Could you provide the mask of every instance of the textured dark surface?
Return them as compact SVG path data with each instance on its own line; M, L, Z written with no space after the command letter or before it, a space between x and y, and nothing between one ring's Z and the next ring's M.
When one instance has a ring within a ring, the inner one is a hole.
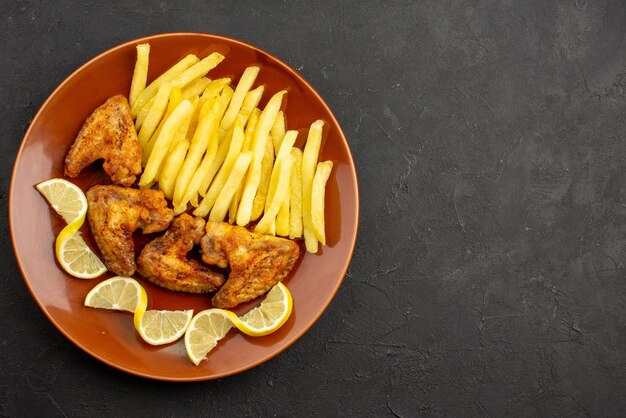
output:
M268 2L150 2L129 1L85 2L2 1L0 9L0 146L2 286L0 294L0 410L1 416L197 416L419 416L617 416L626 408L626 246L626 1L472 1ZM11 166L25 129L43 101L70 72L95 55L121 42L149 34L172 31L203 31L232 36L264 48L292 65L320 91L341 123L352 148L359 175L362 208L359 239L349 273L335 300L315 326L289 350L251 371L222 380L192 384L154 382L124 374L91 358L64 338L47 320L29 295L12 256L6 212Z

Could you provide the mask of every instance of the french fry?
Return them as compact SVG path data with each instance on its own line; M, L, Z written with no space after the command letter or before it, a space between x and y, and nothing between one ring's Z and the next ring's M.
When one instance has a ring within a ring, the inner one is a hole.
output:
M188 153L177 177L173 197L173 202L174 206L179 206L185 192L192 177L199 165L205 152L210 156L214 156L217 150L217 138L212 142L209 141L211 137L212 119L211 112L218 98L214 97L205 103L200 110L199 121L191 141Z
M223 90L230 82L230 78L222 78L224 79L219 79L214 82L210 83L210 85L205 88L200 97L200 104L197 108L192 117L187 134L187 138L192 138L195 132L197 126L200 110L205 103L213 98L218 97ZM221 108L226 105L221 105L220 110Z
M139 95L146 87L148 69L150 48L150 44L140 44L136 46L137 57L130 88L129 97L129 104L131 108Z
M237 225L244 226L250 222L253 202L260 182L261 163L265 152L265 147L271 127L281 106L283 97L286 92L284 90L275 94L269 101L265 108L262 112L254 132L252 143L252 149L253 155L251 165L248 171L241 200L239 204L237 219Z
M311 207L312 185L322 140L322 131L324 123L322 120L317 120L311 124L303 153L302 162L302 203L303 225L303 233L307 250L312 253L316 253L318 249L318 241L313 230L311 214Z
M212 81L205 89L202 93L201 96L202 99L208 100L214 97L218 97L221 93L222 89L226 86L230 84L231 80L230 78L221 78Z
M276 153L278 153L281 144L286 131L285 121L284 116L284 112L280 111L277 116L272 127L271 131L272 139L274 147Z
M282 203L276 217L275 227L275 231L276 235L283 236L285 237L289 235L290 229L290 212L291 176L293 173L293 164L292 169L290 174L290 180L286 187L287 189L285 198Z
M242 152L250 151L251 147L251 142L255 127L261 112L258 108L254 108L251 112L247 122L244 137L244 142L242 146ZM229 209L229 223L234 224L235 222L240 199L243 192L243 181L239 186L231 201ZM241 112L245 112L245 100ZM249 92L247 96L252 94L254 92ZM262 93L262 85L260 88Z
M223 163L200 205L194 210L194 215L198 216L205 217L213 207L216 201L218 196L225 185L241 151L243 143L244 137L243 125L240 117L235 124L227 155ZM232 194L227 202L230 203ZM228 206L224 209L228 210ZM236 185L234 193L236 192Z
M229 176L218 196L209 216L209 220L218 222L224 220L231 199L237 189L238 185L242 182L252 158L252 152L244 152L239 155ZM194 210L194 216L196 213Z
M160 163L159 168L155 177L154 182L160 182L161 177L169 155L173 152L176 145L179 141L186 140L185 135L189 119L188 118L178 126L175 133L173 138L168 148L166 155ZM143 188L149 188L147 186Z
M289 131L285 135L281 144L281 148L278 151L270 178L267 196L265 203L265 211L267 211L274 198L274 195L277 189L277 185L281 171L281 164L290 157L290 152L297 138L297 131ZM274 220L264 233L272 235L276 235L276 222Z
M168 156L162 169L159 175L159 187L163 192L166 198L170 200L172 199L176 179L181 167L190 144L188 140L183 137L183 138L177 140Z
M302 219L302 178L301 174L302 166L302 151L298 148L294 147L291 151L291 155L293 158L293 164L291 176L290 202L289 233L289 238L294 239L302 237L303 230Z
M205 77L201 77L191 83L186 87L182 91L182 95L185 100L194 96L200 96L203 92L212 82L209 78Z
M148 102L138 113L135 120L135 127L137 131L140 130L153 105L155 101L156 96L155 94Z
M180 88L171 88L170 95L166 111L157 129L145 146L142 151L142 167L146 165L151 154L157 139L161 131L166 120L167 120L174 110L182 100L182 96Z
M258 110L257 121L261 111L257 109L259 103L264 91L264 86L260 86L248 92L245 97L238 116L241 115L245 117L244 124L247 130L246 120L248 124L252 117L252 113L256 110Z
M217 66L225 58L222 54L215 52L209 55L187 69L174 78L171 82L173 87L178 87L182 89L197 79L206 75L211 70Z
M183 100L174 110L165 122L161 131L155 142L154 147L149 158L141 178L139 182L139 186L145 186L151 182L155 178L161 163L165 157L169 149L171 143L180 126L187 123L193 111L193 106L189 100Z
M229 86L224 86L219 97L217 110L217 114L218 120L222 119L232 98L234 94L233 89Z
M216 158L206 173L206 177L202 181L198 189L198 193L193 194L190 201L194 207L198 207L198 194L203 197L204 197L212 180L226 157L230 144L230 139L232 136L232 131L228 137L228 141L225 141L221 131L218 130L218 144L219 144ZM222 91L216 104L215 112L218 125L233 95L233 90L229 86L225 86Z
M198 57L192 54L189 54L182 59L147 86L139 95L132 106L132 113L135 118L139 112L152 98L157 92L160 86L175 79L179 75L199 61Z
M277 215L283 201L288 195L288 185L290 181L290 175L293 163L291 156L285 160L281 164L279 179L276 185L276 189L274 193L273 198L269 206L265 211L264 215L254 229L255 232L263 234L267 234L270 230L270 228Z
M272 170L274 166L274 149L272 141L268 140L266 143L266 149L261 165L261 177L256 195L255 194L251 215L251 221L258 219L262 214L266 205L266 199L268 192Z
M326 245L324 209L325 205L325 188L333 166L332 161L327 161L318 163L316 172L314 176L312 187L311 206L311 214L312 228L315 235L322 245Z
M159 89L157 93L154 97L155 98L154 102L150 108L143 124L142 125L138 135L138 140L141 147L143 149L156 130L167 109L168 101L172 88L169 83L164 83Z
M240 110L246 95L250 90L258 74L260 69L259 67L252 66L245 69L238 83L231 101L228 108L223 117L220 124L220 130L227 132L231 129Z
M218 139L218 129L219 123L217 117L217 100L210 112L209 125L207 129L209 133L209 144L202 160L199 166L195 171L180 201L174 204L174 210L175 214L179 214L185 211L189 202L195 197L197 199L198 190L212 165L215 159L218 158L220 147L217 147L217 151L213 152L216 146Z
M225 137L219 137L219 148L216 157L199 190L199 195L203 197L205 196L210 184L226 156L232 134ZM260 99L263 89L261 88L257 88L247 94L238 117L242 118L243 126L254 115L250 114L256 109L258 112L257 120L260 113L256 107ZM244 145L246 140L244 137Z
M277 154L276 159L270 178L269 194L266 206L266 211L269 204L273 199L273 194L276 189L276 186L281 170L280 164L284 161L289 158L291 151L296 140L298 134L296 130L291 130L286 133Z

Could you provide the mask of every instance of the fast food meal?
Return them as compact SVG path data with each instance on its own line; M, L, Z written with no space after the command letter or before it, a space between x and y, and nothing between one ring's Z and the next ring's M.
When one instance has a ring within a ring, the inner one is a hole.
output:
M319 243L326 245L324 210L325 188L333 166L332 161L318 162L323 140L324 121L318 120L310 125L303 149L296 147L299 131L287 125L286 89L273 93L265 105L259 108L266 86L253 86L262 67L256 65L245 68L236 86L230 87L231 78L210 79L208 73L226 58L215 51L202 59L190 53L147 85L150 45L137 45L137 58L128 98L118 95L109 98L86 119L65 159L65 175L76 178L85 167L100 159L113 185L102 184L91 187L81 201L83 213L69 214L68 228L62 232L64 243L77 236L86 215L104 264L91 266L90 274L95 277L108 270L123 277L112 278L96 286L84 301L87 306L134 312L135 329L149 343L155 345L172 342L188 331L184 340L190 357L196 366L232 326L250 335L264 335L280 327L291 313L291 298L286 287L280 283L296 265L301 252L296 240L303 238L307 252L318 253ZM130 277L136 272L146 281L173 291L214 294L211 300L214 308L192 317L191 311L146 311L147 296L141 285ZM267 294L266 301L241 318L227 310ZM132 234L138 229L144 234L162 233L144 246L137 258ZM65 217L54 204L50 187L46 190L42 183L38 187L57 211ZM200 245L200 259L187 256L194 247ZM98 258L80 238L89 256ZM64 179L54 179L47 182L63 183Z

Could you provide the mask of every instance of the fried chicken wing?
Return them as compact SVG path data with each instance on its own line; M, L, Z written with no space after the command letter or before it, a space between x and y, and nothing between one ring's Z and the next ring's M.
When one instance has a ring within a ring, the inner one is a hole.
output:
M136 271L134 247L132 236L133 232L141 227L143 234L158 232L165 230L173 219L173 210L167 207L167 203L162 192L148 189L141 190L111 185L105 186L93 186L86 194L88 205L87 215L94 238L103 256L103 261L109 270L119 275L130 276Z
M93 112L85 121L75 141L65 159L65 174L70 177L76 177L86 167L98 159L104 159L103 168L114 183L129 186L133 184L137 175L141 173L141 150L134 125L131 111L127 99L121 95L117 95L110 98Z
M204 228L205 224L204 219L183 214L173 220L168 230L160 237L155 239L145 246L137 260L138 271L144 278L152 283L170 290L193 293L201 293L212 292L224 284L225 279L223 275L212 271L206 266L195 260L186 259L187 253L193 248L194 244L199 244L201 239L204 235Z
M215 307L224 308L231 308L262 295L287 276L293 267L299 256L299 246L291 240L249 232L246 228L232 225L222 222L208 222L206 224L206 235L201 241L203 261L208 264L216 265L223 268L230 265L231 271L228 279L213 298L212 302Z

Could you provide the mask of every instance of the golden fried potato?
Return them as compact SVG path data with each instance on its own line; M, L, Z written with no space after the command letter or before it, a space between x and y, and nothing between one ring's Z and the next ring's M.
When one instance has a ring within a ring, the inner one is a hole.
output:
M330 175L333 165L332 161L326 161L324 162L318 163L316 172L314 176L312 187L311 206L311 215L312 229L316 237L322 245L326 245L325 226L324 212L325 204L325 192L326 184Z
M130 88L129 97L129 105L132 107L137 98L146 86L149 62L150 44L140 44L136 46L137 57Z

